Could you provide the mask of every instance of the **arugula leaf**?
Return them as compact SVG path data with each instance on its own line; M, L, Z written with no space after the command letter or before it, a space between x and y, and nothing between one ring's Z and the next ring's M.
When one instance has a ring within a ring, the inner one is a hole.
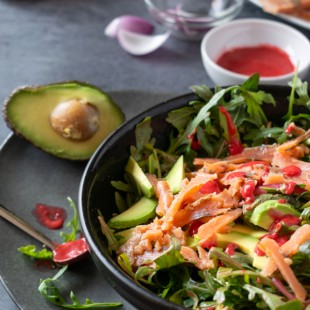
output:
M206 102L207 102L211 99L214 94L213 93L208 86L204 85L194 85L190 87L190 88L195 94Z
M154 268L147 266L140 266L137 270L134 277L135 279L135 280L143 282L148 285L154 285L153 281L153 277L156 273L156 271ZM147 279L144 278L148 277L147 278Z
M258 146L262 144L268 144L270 143L266 143L266 139L271 139L269 138L276 140L283 132L283 128L279 127L272 127L270 128L264 128L252 129L242 138L247 141L251 142L253 146Z
M134 278L135 278L135 273L134 273L130 262L128 257L126 253L121 253L121 254L117 256L117 261L118 263L124 271L128 273L128 274Z
M283 297L269 292L266 290L261 289L252 285L246 284L242 287L249 292L249 297L248 295L249 300L253 300L256 294L260 295L264 302L269 306L270 310L288 310L292 309L301 310L303 307L301 301L297 300L286 302L283 301Z
M72 218L66 225L66 227L70 229L71 227L71 231L70 233L60 232L60 236L63 238L64 242L76 240L76 236L79 230L78 216L77 207L74 201L69 197L67 197L67 199L69 202L69 204L72 208L74 213Z
M143 121L136 125L135 132L136 145L130 147L130 151L131 155L137 162L143 159L143 152L145 145L149 144L153 146L155 143L155 139L151 139L152 131L153 131L151 127L151 119L150 117L146 117Z
M127 206L127 205L124 199L123 198L120 194L120 193L116 191L114 197L115 195L115 199L116 205L118 209L119 213L123 212L128 209Z
M181 133L192 118L193 114L196 113L196 109L192 107L188 106L182 108L173 110L169 112L166 121L172 125Z
M225 265L234 269L239 269L239 270L243 269L243 266L237 261L225 253L223 251L221 248L217 248L213 247L209 250L211 257L214 257L222 261Z
M302 212L300 216L302 220L302 224L301 222L302 225L306 224L310 224L310 206L306 208L302 211Z
M111 185L118 190L126 192L130 192L131 191L130 186L126 183L122 181L111 181Z
M171 240L171 244L168 250L165 252L153 261L156 263L158 269L166 269L171 267L182 263L186 261L184 259L183 257L180 253L180 244L177 238L172 237Z
M36 251L36 246L32 245L26 245L28 246L19 247L18 250L19 251L24 254L34 258L37 259L43 259L52 260L53 258L53 252L46 249L45 248L39 251Z
M168 150L168 153L174 153L181 145L186 144L188 144L192 141L187 137L191 135L201 122L206 119L209 118L210 110L210 109L216 105L217 105L218 101L223 97L225 93L230 91L233 88L228 88L226 89L220 90L220 91L214 94L208 103L201 108L197 115L187 126L184 131L170 146Z
M212 143L212 140L206 135L204 130L200 127L198 127L197 130L197 136L198 140L203 148L205 151L206 149L207 154L210 154L210 156L215 155L214 152L214 143Z
M136 137L136 144L137 148L139 151L143 150L144 145L149 144L151 140L152 131L151 124L151 119L150 117L146 117L143 121L139 123L136 127L135 133Z
M113 233L106 223L103 216L102 215L98 209L99 216L98 217L102 232L106 238L108 242L108 249L110 253L110 255L113 251L115 252L118 248L118 243Z
M245 91L241 89L242 95L243 95L245 99L245 103L247 104L247 111L250 117L250 118L255 119L257 126L257 127L261 127L267 123L267 118L261 106L263 102L266 102L275 104L274 98L262 91L255 92Z
M304 278L309 284L310 274L310 268L309 270L310 262L310 240L309 240L305 242L299 247L299 251L294 255L291 258L293 262L291 266L293 270L295 275L299 278Z
M255 73L243 82L242 87L243 88L247 90L256 91L258 89L259 85L259 83L260 77L258 73Z
M295 90L298 96L298 98L295 98L294 104L298 105L302 105L308 107L306 108L310 109L310 98L308 92L308 83L307 81L303 82L298 78L297 77L295 84ZM292 85L292 83L289 84Z
M64 297L60 293L59 289L55 286L54 282L56 282L63 274L67 270L68 266L64 266L53 278L47 278L44 280L40 279L40 284L38 290L43 297L48 301L60 307L68 309L104 309L120 307L123 303L101 303L93 302L89 299L86 299L85 303L80 303L79 301L72 291L70 293L70 298L72 303L67 303Z
M299 82L299 80L296 73L295 74L293 78L293 81L289 84L291 87L291 92L289 97L289 101L288 110L286 114L283 118L285 120L290 120L293 115L293 108L295 100L295 92L296 86Z

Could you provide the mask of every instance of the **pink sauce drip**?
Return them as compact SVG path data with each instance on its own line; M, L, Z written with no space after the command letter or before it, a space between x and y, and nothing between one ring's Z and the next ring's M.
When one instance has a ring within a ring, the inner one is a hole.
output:
M65 209L64 209L60 207L50 206L39 203L38 203L34 209L33 208L32 213L36 218L41 225L46 227L50 229L58 229L62 228L65 220L67 216Z

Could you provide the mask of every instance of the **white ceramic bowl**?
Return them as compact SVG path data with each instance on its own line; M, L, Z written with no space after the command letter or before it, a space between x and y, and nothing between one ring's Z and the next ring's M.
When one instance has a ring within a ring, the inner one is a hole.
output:
M269 45L275 46L286 52L289 56L292 62L298 69L298 75L302 80L310 69L310 43L307 37L297 30L283 23L262 19L239 19L213 29L206 33L201 43L201 55L203 64L209 76L215 84L221 86L239 84L248 78L248 76L230 71L218 65L216 61L223 52L232 48L248 46ZM293 79L294 72L288 74L272 77L260 77L260 84L286 84Z

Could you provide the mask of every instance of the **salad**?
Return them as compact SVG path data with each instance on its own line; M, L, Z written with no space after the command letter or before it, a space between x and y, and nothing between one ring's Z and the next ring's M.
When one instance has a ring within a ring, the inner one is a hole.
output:
M113 180L116 202L119 212L106 223L100 214L99 217L101 228L109 243L109 248L120 266L136 281L150 289L159 296L184 307L196 309L310 309L310 123L308 85L296 76L290 84L291 92L287 102L285 114L271 121L264 111L263 105L278 107L272 95L259 89L259 77L256 73L241 85L211 90L204 85L192 87L198 98L182 108L168 112L166 121L171 124L170 145L166 150L156 148L156 142L152 135L152 120L148 117L136 127L136 145L131 147L130 154L124 173L124 180Z

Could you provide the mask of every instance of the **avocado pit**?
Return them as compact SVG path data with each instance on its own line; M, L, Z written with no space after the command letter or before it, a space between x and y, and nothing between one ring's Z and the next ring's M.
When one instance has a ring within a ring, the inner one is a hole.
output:
M99 112L97 108L93 105L85 100L77 99L73 99L71 100L59 103L54 109L50 115L50 123L53 129L61 136L67 139L78 141L84 141L89 139L97 132L99 125L100 121Z

